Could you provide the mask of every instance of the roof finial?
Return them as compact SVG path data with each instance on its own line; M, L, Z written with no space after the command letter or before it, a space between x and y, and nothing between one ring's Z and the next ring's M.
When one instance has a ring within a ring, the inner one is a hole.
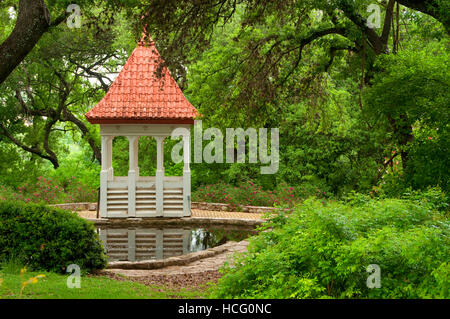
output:
M139 42L138 43L139 46L145 46L146 44L149 46L153 46L154 44L154 42L149 34L148 35L147 28L148 24L146 23L143 28L144 30L142 34L142 36ZM143 20L146 16L147 14L141 16L141 20ZM147 37L147 42L146 40Z

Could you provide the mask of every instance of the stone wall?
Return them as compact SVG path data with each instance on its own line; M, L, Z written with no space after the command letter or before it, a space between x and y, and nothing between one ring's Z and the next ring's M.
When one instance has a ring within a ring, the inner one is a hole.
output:
M83 202L81 203L71 203L59 204L49 205L51 206L59 208L66 210L77 211L96 211L97 209L97 203Z
M192 202L191 204L191 208L194 209L208 210L217 211L233 211L232 205L221 203L198 202ZM254 213L262 213L275 210L276 209L272 207L254 206L241 206L239 210L243 212Z

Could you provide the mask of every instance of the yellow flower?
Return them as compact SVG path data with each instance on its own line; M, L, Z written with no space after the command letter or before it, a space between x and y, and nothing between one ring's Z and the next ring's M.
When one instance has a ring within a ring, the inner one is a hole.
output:
M23 267L20 271L20 273L21 277L24 273L26 273L27 270L25 266L24 269Z

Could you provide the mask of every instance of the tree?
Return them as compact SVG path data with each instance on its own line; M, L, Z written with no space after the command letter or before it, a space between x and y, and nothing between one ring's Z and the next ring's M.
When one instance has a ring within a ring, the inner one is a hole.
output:
M43 0L20 0L18 8L18 17L14 28L9 37L0 44L0 84L3 83L10 74L23 60L35 46L44 33L48 32L51 28L57 26L66 19L66 13L64 12L51 21L50 11ZM16 2L7 1L6 5L10 5Z
M389 55L378 58L377 63L384 71L375 75L372 85L366 89L365 98L368 109L376 121L383 121L390 124L388 130L392 139L398 147L399 152L393 156L400 154L401 160L408 184L418 188L424 188L431 185L440 184L443 188L447 188L449 176L449 152L448 148L450 136L449 128L450 116L448 109L448 102L450 98L449 54L447 46L434 42L421 47L407 48L395 55Z
M37 48L33 50L3 85L3 89L0 95L3 107L0 108L0 135L4 136L3 140L14 144L23 150L51 162L54 168L59 168L58 153L64 149L62 135L71 132L76 140L79 135L90 147L94 158L101 162L98 133L85 119L84 115L107 91L112 81L111 77L118 71L118 67L124 63L127 53L124 49L129 50L131 41L122 42L116 41L119 32L126 32L126 26L120 27L112 21L106 19L90 26L86 24L83 29L69 29L64 26L56 28L42 37Z
M60 0L56 1L52 0L8 0L4 1L0 1L0 10L7 8L13 8L17 13L17 18L12 30L0 45L0 86L18 65L19 65L38 43L42 36L58 26L65 21L70 14L67 10L68 6L74 1L66 0ZM103 11L102 17L115 11L108 1L98 0L92 1L80 0L76 2L82 9L82 14L85 26L97 21L97 17L90 14L90 10L101 7ZM6 23L2 20L2 24Z

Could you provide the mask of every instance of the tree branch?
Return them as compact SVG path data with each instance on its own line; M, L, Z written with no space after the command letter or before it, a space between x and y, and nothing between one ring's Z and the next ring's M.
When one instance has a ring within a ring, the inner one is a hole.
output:
M18 15L15 27L9 36L0 46L0 84L4 82L9 75L21 62L33 48L42 36L48 29L50 25L50 19L49 12L43 0L20 0L19 5Z
M344 12L345 16L355 24L366 36L369 43L377 55L383 53L387 53L387 46L383 43L381 39L376 32L372 28L368 27L367 22L362 16L358 14L354 5L352 1L346 0L339 0L338 3L339 8Z
M32 148L25 145L10 134L6 127L1 123L0 122L0 127L3 131L3 135L5 136L12 142L19 147L26 151L36 155L51 162L55 168L59 168L59 164L57 158L52 156L53 155L47 155L42 152L39 148L38 146Z
M94 154L94 156L101 164L101 152L99 148L96 144L94 139L89 135L89 131L86 125L74 115L67 109L63 109L63 116L62 121L68 121L73 123L79 128L81 132L83 137L86 138Z
M424 13L433 17L442 23L446 29L447 33L450 33L450 16L449 12L450 6L447 1L431 0L397 0L397 2L404 6Z

